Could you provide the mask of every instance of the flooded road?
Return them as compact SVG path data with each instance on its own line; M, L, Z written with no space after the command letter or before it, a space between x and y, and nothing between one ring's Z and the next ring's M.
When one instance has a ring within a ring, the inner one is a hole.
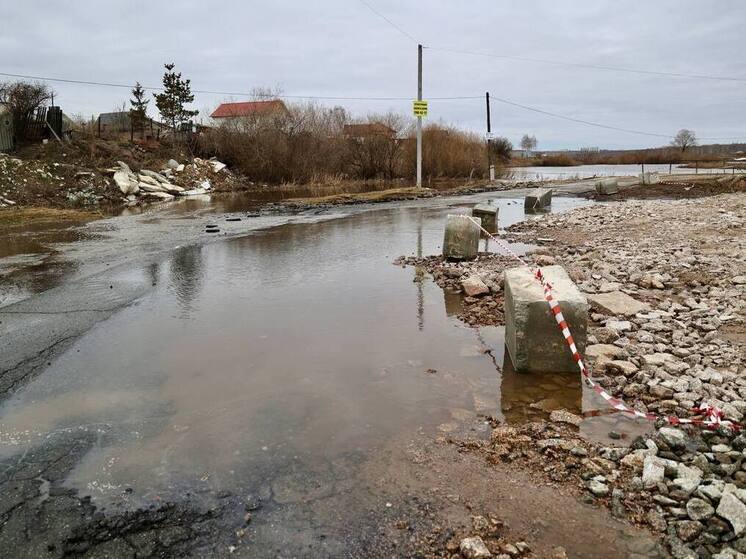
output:
M575 376L521 387L521 379L504 382L485 348L503 363L503 328L482 328L481 336L455 319L460 302L417 271L391 265L395 256L439 254L446 214L468 211L475 199L462 203L421 201L326 219L286 224L225 241L179 248L148 264L119 268L112 272L112 298L123 283L150 286L145 293L80 336L40 374L5 401L0 410L0 457L10 460L56 438L83 431L94 435L95 443L68 475L64 484L109 510L144 507L153 502L189 499L209 507L221 494L257 498L265 504L253 523L247 549L264 557L268 549L336 556L352 540L366 540L352 528L366 525L365 517L392 504L385 500L405 491L396 485L382 488L373 482L402 467L396 461L381 463L392 440L403 440L415 433L431 437L458 429L460 421L486 416L519 420L560 406L579 411L584 397ZM521 199L499 198L501 228L524 218ZM554 198L554 211L589 203L575 198Z

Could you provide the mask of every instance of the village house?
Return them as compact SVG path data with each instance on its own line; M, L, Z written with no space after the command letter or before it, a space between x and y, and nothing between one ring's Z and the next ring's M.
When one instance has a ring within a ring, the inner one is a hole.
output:
M373 122L369 123L360 123L344 125L343 132L345 137L359 141L364 141L369 138L380 137L391 139L396 139L396 131L392 128L380 122Z
M289 113L284 101L278 99L271 100L221 103L209 117L220 122L228 122L238 119L266 117Z

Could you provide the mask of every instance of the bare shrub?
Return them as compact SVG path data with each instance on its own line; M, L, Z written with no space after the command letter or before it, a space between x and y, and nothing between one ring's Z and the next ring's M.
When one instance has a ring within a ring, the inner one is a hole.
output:
M42 83L18 81L0 84L0 103L6 104L13 116L14 131L17 141L23 142L29 139L31 125L34 120L37 110L50 100L54 93L48 86Z

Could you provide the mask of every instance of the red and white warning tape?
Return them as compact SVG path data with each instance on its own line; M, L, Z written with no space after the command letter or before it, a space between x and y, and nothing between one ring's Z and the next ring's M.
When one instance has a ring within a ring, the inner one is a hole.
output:
M695 417L680 418L676 416L663 416L653 413L640 411L630 407L620 399L613 396L607 392L591 377L590 372L584 363L573 338L568 324L563 315L559 304L552 294L552 286L546 279L539 268L533 268L522 258L504 241L496 237L484 228L472 216L460 215L458 217L468 219L507 253L523 265L529 267L533 275L543 288L544 297L548 304L585 382L614 409L638 418L653 420L661 419L671 425L690 424L697 425L712 429L716 429L721 426L726 426L738 431L741 427L737 423L724 419L722 410L704 403L692 410Z

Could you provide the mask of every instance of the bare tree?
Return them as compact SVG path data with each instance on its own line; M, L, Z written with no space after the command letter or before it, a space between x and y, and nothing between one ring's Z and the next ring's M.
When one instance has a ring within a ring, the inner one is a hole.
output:
M13 117L14 134L19 142L27 140L31 124L38 109L51 99L54 93L48 86L42 83L18 81L0 84L0 102L7 105Z
M520 143L521 147L529 156L534 149L535 149L538 144L535 136L531 135L525 134L522 138Z
M697 139L694 131L687 129L680 129L674 138L671 143L672 146L680 149L682 153L684 152L689 148L697 145Z

